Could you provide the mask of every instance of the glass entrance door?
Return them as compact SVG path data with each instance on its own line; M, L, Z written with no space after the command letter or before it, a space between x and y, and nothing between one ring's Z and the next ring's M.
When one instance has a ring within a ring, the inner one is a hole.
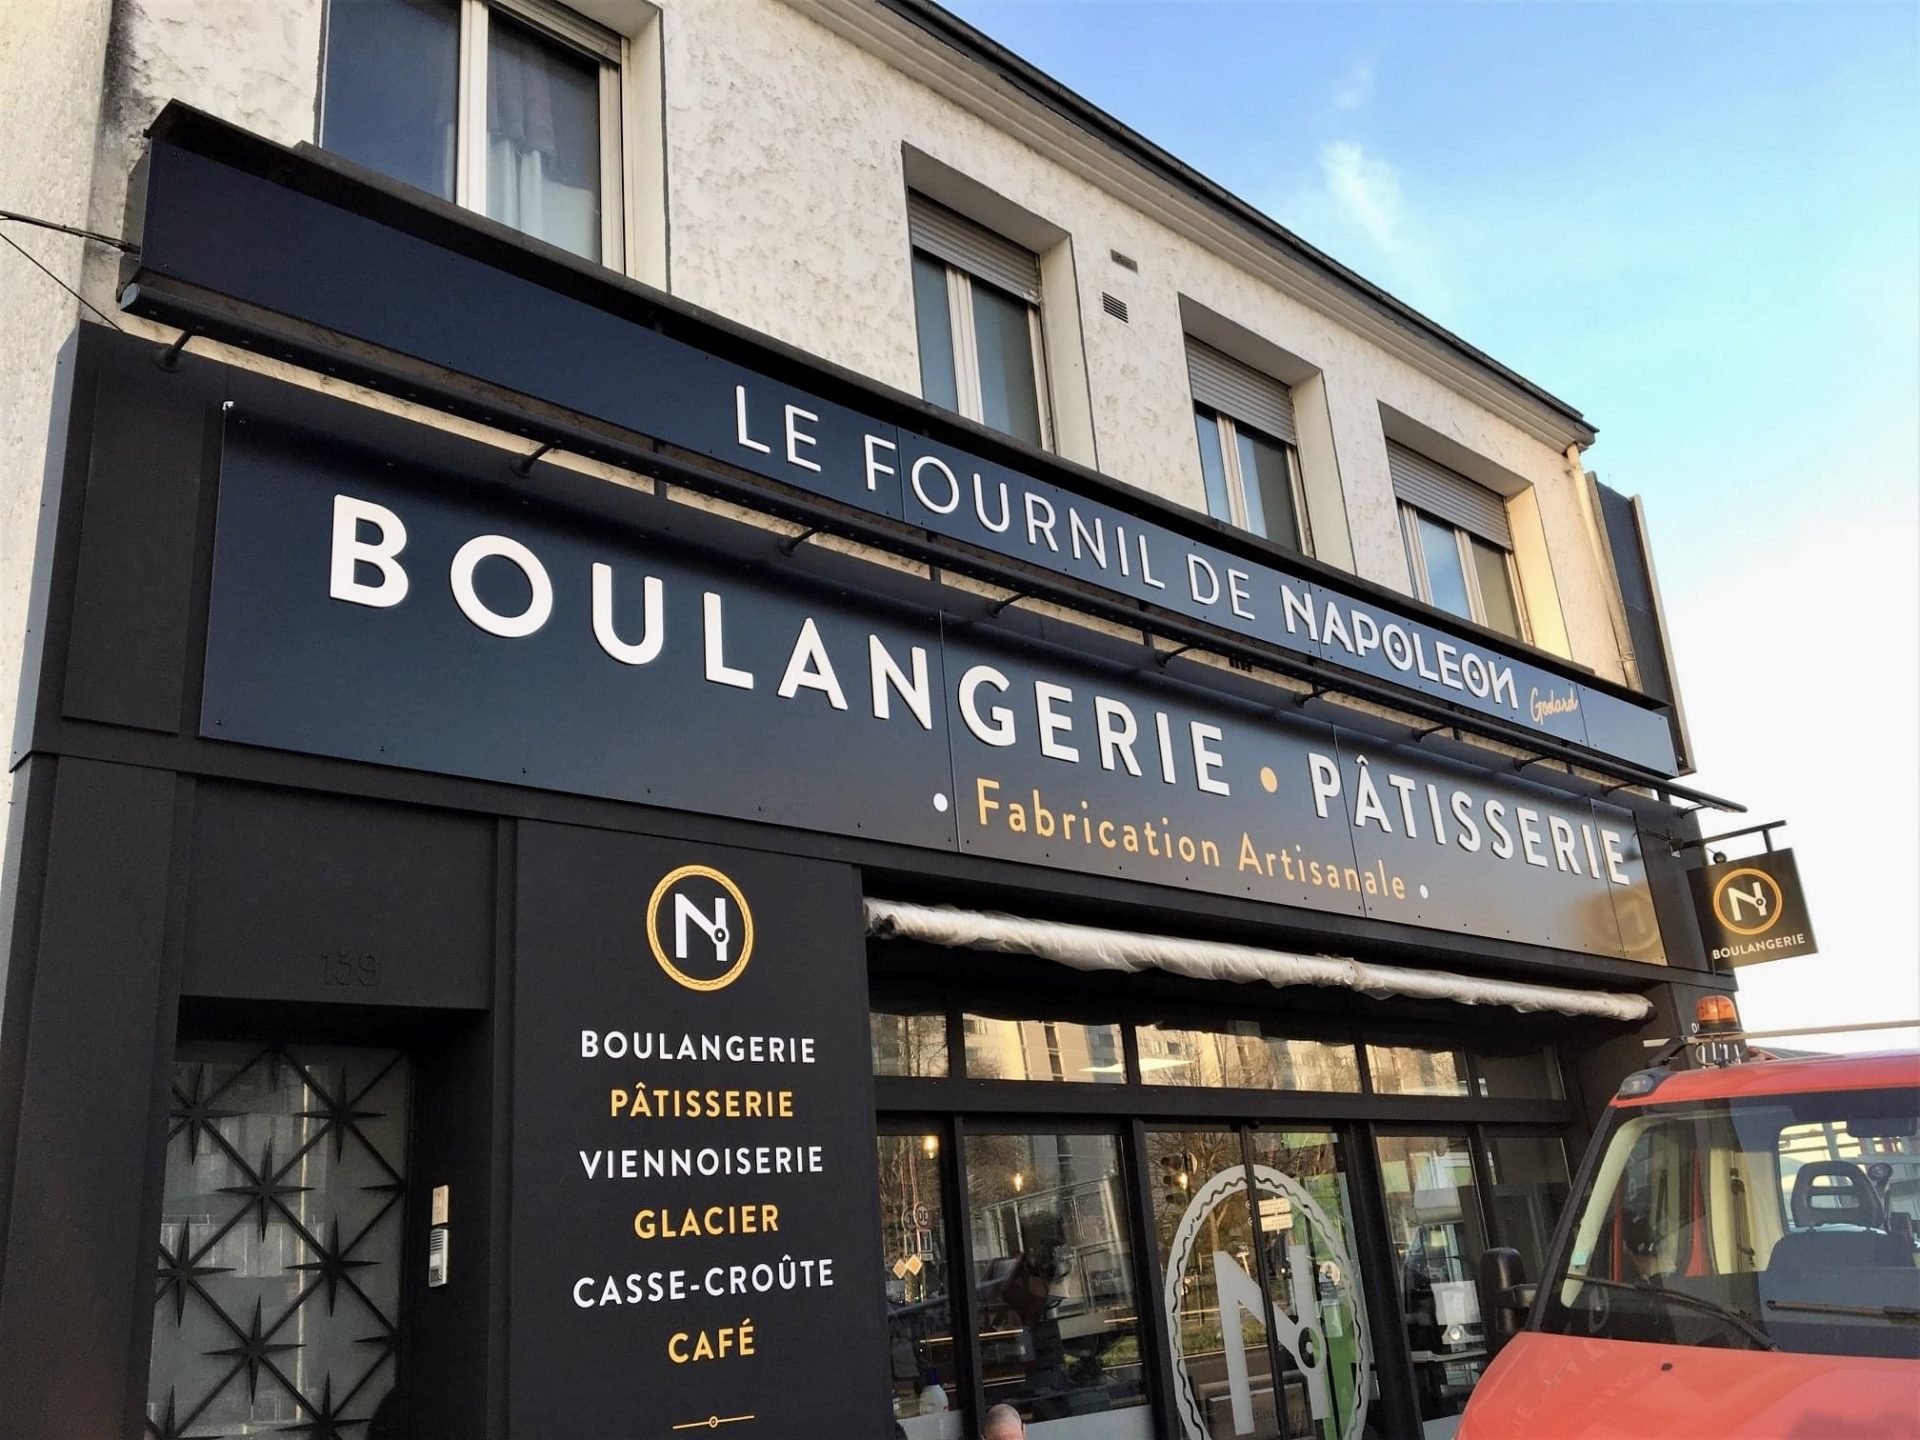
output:
M406 1057L397 1051L353 1047L183 1042L173 1063L146 1430L159 1440L289 1433L387 1440L402 1433L396 1389L410 1076Z
M1519 1249L1527 1276L1539 1275L1553 1228L1570 1188L1565 1149L1558 1135L1488 1129L1419 1135L1382 1134L1376 1140L1385 1212L1394 1258L1424 1440L1448 1440L1457 1429L1468 1398L1488 1362L1476 1278L1479 1257L1490 1242ZM1476 1168L1474 1147L1476 1134L1484 1169Z
M1148 1164L1175 1372L1175 1403L1185 1440L1270 1440L1274 1437L1352 1440L1364 1431L1371 1364L1345 1170L1336 1133L1326 1130L1273 1130L1240 1127L1148 1131Z
M1475 1268L1487 1242L1469 1140L1465 1134L1418 1136L1381 1136L1377 1142L1389 1231L1400 1273L1401 1294L1425 1440L1443 1440L1453 1434L1470 1392L1487 1363L1484 1327L1475 1285Z

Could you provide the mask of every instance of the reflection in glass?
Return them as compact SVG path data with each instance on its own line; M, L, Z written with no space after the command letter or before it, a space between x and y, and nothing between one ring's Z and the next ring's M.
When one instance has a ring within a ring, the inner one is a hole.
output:
M1220 423L1214 416L1205 410L1196 410L1195 417L1196 432L1205 488L1207 512L1214 518L1231 523L1232 511L1224 464Z
M1242 1021L1215 1028L1201 1029L1142 1024L1137 1029L1142 1082L1148 1084L1260 1089L1357 1092L1360 1086L1356 1054L1353 1045L1287 1038L1266 1034L1258 1022Z
M1420 513L1417 517L1421 550L1424 557L1431 601L1437 607L1464 618L1473 618L1455 530Z
M1118 1024L1082 1024L1065 1021L1012 1020L969 1014L963 1017L966 1071L969 1078L1090 1083L1125 1083L1126 1075Z
M881 1249L889 1327L890 1379L895 1420L909 1440L954 1440L961 1435L961 1401L954 1352L947 1258L949 1253L940 1180L942 1157L938 1136L930 1135L882 1135L877 1140L882 1222Z
M1551 1050L1537 1047L1514 1051L1492 1052L1475 1048L1474 1060L1480 1096L1491 1098L1561 1099L1563 1094L1557 1062Z
M1238 455L1248 511L1248 530L1296 551L1304 549L1295 510L1291 469L1286 446L1243 428L1237 432Z
M945 1014L939 1011L926 1012L876 1011L870 1013L873 1072L876 1076L899 1076L919 1078L942 1078L950 1073Z
M589 259L601 256L599 64L493 12L489 20L487 99L487 215L517 229Z
M1551 1235L1571 1190L1564 1146L1556 1136L1493 1135L1488 1140L1491 1189L1489 1200L1492 1221L1502 1243L1520 1252L1528 1279L1539 1280Z
M979 1348L987 1404L1011 1403L1025 1416L1033 1440L1056 1436L1078 1440L1145 1440L1150 1435L1131 1245L1116 1139L1103 1134L968 1135L966 1142L966 1182L981 1330Z
M1369 1045L1366 1051L1374 1092L1384 1094L1464 1096L1468 1094L1466 1057L1463 1051L1410 1046L1383 1046Z
M460 22L456 0L332 0L328 10L322 141L324 148L449 201L454 195Z
M1327 1407L1315 1426L1310 1412L1309 1393L1294 1364L1286 1364L1289 1433L1331 1440L1352 1433L1354 1412L1370 1389L1371 1353L1361 1301L1361 1277L1347 1269L1358 1263L1347 1178L1337 1136L1327 1131L1255 1131L1249 1137L1254 1163L1285 1175L1306 1191L1328 1223L1329 1235L1301 1206L1262 1197L1260 1223L1276 1303L1298 1320L1304 1312L1316 1319L1327 1346ZM1295 1293L1293 1264L1281 1262L1281 1252L1305 1246L1315 1273L1313 1294Z
M982 406L981 420L985 425L1037 445L1043 444L1029 305L975 278L972 283L973 313Z
M1359 1433L1371 1364L1351 1239L1353 1228L1337 1137L1326 1131L1183 1130L1148 1133L1148 1163L1161 1270L1172 1288L1170 1309L1179 1369L1174 1400L1185 1434L1224 1437L1311 1436L1326 1440Z
M1184 1253L1176 1283L1177 1347L1183 1382L1177 1403L1211 1440L1244 1435L1282 1435L1272 1376L1273 1366L1264 1314L1230 1302L1223 1315L1218 1277L1257 1279L1261 1267L1255 1257L1251 1206L1244 1183L1203 1212L1193 1235L1179 1234L1192 1200L1218 1176L1245 1175L1240 1133L1229 1131L1149 1132L1147 1166L1152 1189L1160 1271L1165 1273L1177 1242ZM1251 1420L1252 1430L1240 1430L1239 1423ZM1236 1422L1236 1389L1241 1413Z
M1487 542L1474 537L1468 538L1485 615L1484 624L1516 639L1523 635L1506 552Z
M1476 1267L1486 1242L1467 1140L1464 1136L1406 1137L1380 1137L1378 1148L1389 1236L1394 1251L1423 1427L1429 1436L1449 1435L1485 1365L1484 1332L1475 1284Z
M916 251L912 259L912 267L922 391L923 398L931 404L957 411L959 407L946 267L938 260Z

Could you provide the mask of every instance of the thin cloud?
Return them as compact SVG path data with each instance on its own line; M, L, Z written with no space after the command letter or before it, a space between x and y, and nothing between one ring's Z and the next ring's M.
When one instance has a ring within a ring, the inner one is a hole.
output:
M1318 156L1324 184L1342 220L1363 232L1379 249L1390 254L1402 253L1404 240L1401 190L1398 175L1390 163L1367 154L1360 142L1338 141L1323 145Z
M1374 88L1374 71L1371 63L1363 60L1354 60L1336 83L1331 99L1332 108L1337 112L1352 113L1363 109L1371 98Z
M1449 324L1459 323L1462 299L1450 277L1442 237L1452 231L1445 216L1422 215L1407 200L1395 165L1354 138L1329 141L1316 151L1314 169L1272 210L1277 218L1411 304Z

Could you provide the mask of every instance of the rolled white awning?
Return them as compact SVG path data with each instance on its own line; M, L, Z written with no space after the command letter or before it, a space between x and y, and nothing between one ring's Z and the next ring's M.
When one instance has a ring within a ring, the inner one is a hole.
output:
M1263 982L1278 987L1309 985L1343 987L1376 997L1399 996L1634 1022L1651 1015L1651 1002L1638 995L1477 978L1439 971L1367 963L1338 956L1311 956L1235 944L1161 936L1031 919L1003 914L868 898L865 903L867 933L878 938L903 938L945 946L1032 955L1082 970L1133 973L1155 969L1192 978L1242 983Z

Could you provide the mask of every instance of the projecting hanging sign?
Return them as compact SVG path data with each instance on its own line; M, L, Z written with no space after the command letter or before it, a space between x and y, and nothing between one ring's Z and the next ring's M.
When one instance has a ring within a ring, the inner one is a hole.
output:
M1662 960L1636 827L1629 811L1387 741L915 609L710 557L678 542L502 500L453 476L411 477L333 456L311 440L232 426L223 458L202 718L205 736L997 858L1412 925L1636 959Z
M1697 914L1708 958L1717 964L1733 967L1816 953L1817 947L1792 850L1777 850L1741 860L1712 864L1690 874Z
M615 312L633 296L569 276L567 294L373 218L167 143L163 125L150 154L141 274L183 281L564 409L1133 600L1667 775L1677 772L1671 730L1661 709L1509 652L1499 641L1384 603L1317 571L1242 555L1179 529L1163 509L1108 488L1102 499L947 445L731 362ZM460 304L421 304L419 296L453 294ZM137 311L147 304L135 286L127 302Z

